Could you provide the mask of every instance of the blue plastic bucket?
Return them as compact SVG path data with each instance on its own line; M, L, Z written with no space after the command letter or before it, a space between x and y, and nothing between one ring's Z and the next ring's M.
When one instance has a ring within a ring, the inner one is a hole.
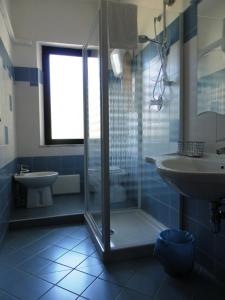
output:
M164 267L165 271L169 274L173 276L178 276L182 275L182 276L186 275L192 271L194 263L194 244L195 240L193 234L187 231L178 230L172 229L168 229L161 232L158 237L156 242L154 254L159 260Z

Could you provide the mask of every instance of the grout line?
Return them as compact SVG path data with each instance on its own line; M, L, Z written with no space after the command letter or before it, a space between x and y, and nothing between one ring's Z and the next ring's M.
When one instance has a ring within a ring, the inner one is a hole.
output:
M11 297L15 297L13 298L20 300L18 297L12 294L11 294L7 291L1 288L0 287L0 291L1 291L7 295Z
M165 277L162 281L158 289L153 297L153 299L151 300L156 300L161 290L163 285L166 280L166 275Z

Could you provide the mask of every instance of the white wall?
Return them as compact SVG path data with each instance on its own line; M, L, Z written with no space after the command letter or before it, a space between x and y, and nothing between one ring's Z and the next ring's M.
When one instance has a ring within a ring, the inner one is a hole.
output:
M0 56L0 116L1 120L0 125L0 167L5 165L16 157L15 132L15 114L14 91L14 87L13 80L9 78L8 70L3 68L2 59ZM12 57L12 45L5 23L2 13L0 9L0 37L9 56ZM4 132L4 128L6 125L8 128L9 136L9 143L5 145ZM12 97L13 105L13 111L10 111L9 100L9 95L13 96ZM4 6L7 8L7 5ZM7 4L6 2L3 4Z
M12 22L16 38L32 42L32 46L18 44L14 44L13 55L14 66L35 67L39 67L39 42L48 43L56 43L70 45L83 45L88 39L92 24L96 16L99 0L42 0L38 1L34 0L10 0L11 10ZM40 146L41 142L40 133L42 126L40 120L42 113L42 106L40 105L42 100L42 87L32 87L26 82L16 82L15 86L16 100L16 117L18 156L35 156L68 155L83 154L83 145L65 146Z
M97 8L100 0L10 0L10 14L16 38L32 42L32 46L16 44L13 50L13 60L15 66L38 67L38 42L59 43L77 45L83 45L88 39L89 33L96 15ZM18 156L60 155L83 154L83 146L40 146L40 133L41 129L40 118L41 112L42 91L40 87L30 87L28 83L16 82L15 88L16 96L17 134ZM152 36L153 18L162 12L162 1L136 0L121 1L140 5L138 17L140 33ZM169 22L177 16L177 12L181 11L189 5L190 0L179 0L172 6L168 8L168 18Z

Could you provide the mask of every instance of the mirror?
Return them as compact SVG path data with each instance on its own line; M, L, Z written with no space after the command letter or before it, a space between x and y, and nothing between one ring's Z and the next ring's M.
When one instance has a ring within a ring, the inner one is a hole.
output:
M9 144L9 136L8 119L9 121L11 117L10 115L12 111L12 97L9 93L10 87L10 81L8 78L8 72L9 72L2 55L0 55L0 145L4 145Z
M4 130L3 125L4 113L3 109L4 95L4 75L3 60L1 56L0 57L0 145L3 145L4 143Z
M225 114L225 0L202 0L198 6L198 79L197 110L198 114L209 111L221 114Z

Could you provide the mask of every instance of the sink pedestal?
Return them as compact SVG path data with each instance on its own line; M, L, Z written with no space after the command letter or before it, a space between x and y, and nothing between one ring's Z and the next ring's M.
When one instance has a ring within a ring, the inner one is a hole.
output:
M28 188L27 195L27 208L44 207L53 205L53 201L52 196L51 189L48 185L48 187L38 188Z

